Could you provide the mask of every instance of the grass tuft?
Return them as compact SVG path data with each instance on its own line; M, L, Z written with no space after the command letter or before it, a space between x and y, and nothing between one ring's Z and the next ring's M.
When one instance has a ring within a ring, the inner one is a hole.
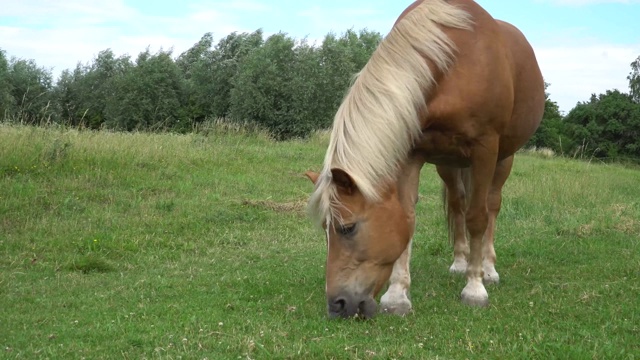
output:
M521 151L521 153L525 153L530 155L535 156L542 158L554 158L556 154L555 153L552 149L544 147L539 148L534 146L535 147L528 148Z
M74 260L67 268L72 271L79 271L85 274L94 273L92 272L100 273L104 273L111 272L115 271L115 267L105 260L101 258L96 255L86 255Z
M71 143L69 140L55 139L43 152L42 158L45 163L54 163L63 161L66 158L71 147Z

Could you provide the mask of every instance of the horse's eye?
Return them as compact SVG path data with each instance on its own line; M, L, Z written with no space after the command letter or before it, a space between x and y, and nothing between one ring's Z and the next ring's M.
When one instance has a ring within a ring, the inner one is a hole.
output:
M356 224L354 223L355 224L340 225L337 230L341 235L346 236L353 235L355 232L356 228Z

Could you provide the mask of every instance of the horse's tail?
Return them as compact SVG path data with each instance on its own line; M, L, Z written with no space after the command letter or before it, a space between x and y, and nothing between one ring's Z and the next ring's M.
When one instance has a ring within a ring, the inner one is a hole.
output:
M450 243L453 244L454 238L453 233L454 235L454 220L452 214L450 210L449 201L449 197L450 195L446 185L443 181L442 183L442 196L443 210L447 224L448 235Z
M456 171L455 177L456 187L459 193L457 194L451 194L444 183L442 185L442 197L444 214L447 221L449 238L451 245L454 241L455 229L455 216L449 205L449 196L461 196L461 205L464 212L465 212L470 200L471 192L471 168L465 168Z

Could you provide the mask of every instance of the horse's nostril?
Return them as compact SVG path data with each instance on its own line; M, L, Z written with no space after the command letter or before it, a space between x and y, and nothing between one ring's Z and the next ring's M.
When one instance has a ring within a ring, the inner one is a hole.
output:
M331 318L338 318L336 317L349 318L354 317L366 319L374 317L377 309L377 305L374 299L367 297L363 298L361 297L353 298L348 295L328 299L328 313Z
M374 299L365 299L358 304L358 315L365 319L369 319L374 317L377 310L377 305Z
M333 300L329 300L328 305L328 310L330 317L335 318L335 317L344 316L347 306L348 306L346 298L342 297L340 297Z

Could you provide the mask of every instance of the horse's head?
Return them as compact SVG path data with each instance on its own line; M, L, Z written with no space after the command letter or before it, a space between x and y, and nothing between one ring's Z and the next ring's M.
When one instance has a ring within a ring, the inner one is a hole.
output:
M385 187L380 193L380 199L372 202L366 199L351 176L341 169L334 169L322 175L309 172L305 175L316 185L320 176L331 176L322 181L331 181L326 187L333 192L330 211L323 222L323 226L326 232L328 250L326 268L326 293L329 317L356 317L373 318L377 309L375 298L390 277L394 263L404 251L413 235L415 219L414 215L415 191L408 191L395 183Z

